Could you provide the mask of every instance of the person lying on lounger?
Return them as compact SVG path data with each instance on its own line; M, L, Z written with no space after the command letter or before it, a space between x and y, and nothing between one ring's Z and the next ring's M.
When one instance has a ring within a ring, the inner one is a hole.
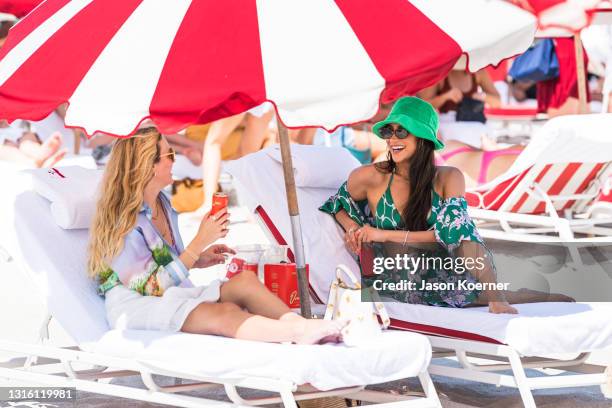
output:
M26 167L36 168L45 167L51 167L59 161L66 155L67 150L61 146L63 142L60 132L53 133L48 139L42 142L36 133L29 131L28 126L28 122L19 120L9 124L5 120L0 120L0 160L16 163Z
M508 170L514 162L518 156L524 149L520 144L497 150L481 150L456 140L451 140L446 142L444 148L435 154L435 165L442 166L447 165L458 168L465 175L466 188L473 188L486 183L496 178Z
M373 126L373 130L380 137L387 140L389 151L387 161L360 167L353 171L337 193L324 203L320 210L332 214L345 231L346 246L352 251L358 254L362 243L379 242L396 243L415 247L427 243L439 243L443 253L435 252L439 257L445 255L483 260L483 268L471 268L466 275L475 283L496 284L496 273L491 254L486 247L467 211L467 204L464 198L465 183L463 174L457 168L436 166L434 160L434 150L443 148L443 143L437 139L438 115L429 103L415 97L406 97L397 101L387 118ZM459 307L488 304L491 313L518 313L510 304L543 301L572 301L567 296L553 295L524 289L516 292L492 289L467 291L450 289L415 291L409 294L397 292L379 293L405 302L444 306ZM457 279L457 271L445 268L420 268L417 278L432 284L444 283ZM391 274L397 271L386 271Z
M187 246L183 245L178 229L177 214L171 207L169 198L161 191L173 182L171 173L174 159L174 151L155 128L140 129L132 138L116 140L105 169L95 216L90 233L89 261L88 266L90 276L98 281L100 294L104 296L108 322L112 328L172 331L218 335L249 340L307 344L338 340L344 322L305 319L294 313L259 281L255 273L245 272L224 283L216 279L206 286L193 287L188 279L191 268L204 268L224 262L224 255L233 252L229 247L213 243L226 235L229 217L226 211L204 216L195 237Z

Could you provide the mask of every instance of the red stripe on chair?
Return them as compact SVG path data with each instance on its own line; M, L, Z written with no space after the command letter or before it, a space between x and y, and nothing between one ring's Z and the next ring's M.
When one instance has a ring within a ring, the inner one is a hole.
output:
M254 210L260 217L270 232L273 236L278 245L288 245L286 241L267 213L264 208L260 205ZM317 303L321 304L325 303L321 299L317 294L313 287L309 283L309 292L311 296ZM290 247L286 252L288 257L291 262L295 262L295 257Z
M390 327L395 329L416 332L429 335L467 340L478 341L495 344L505 344L494 339L473 333L436 326L403 321L395 319L391 319Z
M124 0L120 2L113 2L112 8L104 1L93 2L88 5L54 33L42 46L31 55L0 88L0 110L3 118L10 121L20 118L39 120L45 118L59 105L67 101L101 53L142 0ZM43 7L46 3L34 11L36 16ZM45 67L44 75L41 74L41 66ZM27 32L33 28L28 26ZM72 44L68 48L65 44ZM28 17L26 21L31 23ZM76 53L79 57L75 58Z
M570 181L572 177L580 167L583 163L568 163L564 168L560 175L550 187L551 188L546 189L546 186L541 186L547 193L550 196L558 195L565 187ZM538 214L542 213L546 211L546 206L544 201L540 201L532 213Z
M514 118L535 117L537 114L537 108L521 107L514 107L516 108L508 107L502 107L498 108L485 108L485 115L488 117L501 116L509 119Z
M182 129L185 123L207 123L223 117L241 113L265 101L266 97L256 4L256 1L228 0L216 2L208 0L194 0L180 26L168 55L150 106L151 117L163 132L173 133ZM233 93L213 92L222 89L232 89ZM201 39L199 47L193 45L196 38Z
M462 50L456 42L417 8L405 0L335 0L338 6L386 83L381 99L384 103L393 101L402 95L411 94L442 79L452 68L461 55ZM409 41L411 55L418 55L418 58L406 59L407 41Z
M497 210L503 204L514 189L523 179L529 171L529 169L507 181L502 183L498 186L491 190L491 193L486 195L484 199L484 205L486 209L493 210Z
M491 210L497 210L502 205L518 183L523 179L529 170L529 169L517 175L496 185L489 190L482 192L475 191L471 192L466 192L466 198L468 205L479 208ZM482 196L482 204L479 198L479 195Z
M575 194L581 194L586 192L586 190L594 179L595 179L605 164L603 163L597 163L591 171L578 187L574 193ZM570 208L575 204L576 200L570 200L564 205L563 209Z
M524 193L514 206L512 207L511 212L519 212L522 206L529 197L528 193ZM552 164L547 164L542 170L535 179L534 182L539 182L546 174L552 166Z

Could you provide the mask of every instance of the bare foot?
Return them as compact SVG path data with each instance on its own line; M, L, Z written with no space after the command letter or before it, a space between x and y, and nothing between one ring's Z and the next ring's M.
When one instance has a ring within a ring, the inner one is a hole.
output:
M54 166L57 163L64 158L64 157L67 153L67 149L62 149L44 161L40 167L45 167L45 168Z
M60 148L63 143L62 135L58 132L54 132L46 141L41 144L41 148L42 152L48 156L50 156L56 152Z
M324 339L328 339L334 337L339 337L342 329L347 323L335 320L306 319L302 322L298 322L296 333L293 342L299 344L316 344Z
M518 314L518 313L517 309L512 306L507 302L503 301L505 302L489 302L489 311L490 313L499 314Z
M60 133L56 132L47 139L44 143L40 145L40 150L36 157L34 157L34 161L37 167L45 167L49 166L48 162L58 151L62 143L62 139Z

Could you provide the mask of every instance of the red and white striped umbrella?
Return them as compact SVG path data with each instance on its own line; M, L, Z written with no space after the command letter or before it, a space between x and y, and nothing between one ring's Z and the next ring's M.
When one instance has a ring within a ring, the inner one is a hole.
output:
M151 118L162 132L171 133L194 123L204 123L249 109L267 100L274 103L283 123L290 127L321 126L331 129L338 125L366 120L375 114L381 101L391 101L402 95L413 93L441 79L465 55L471 72L522 52L531 44L536 28L535 17L508 2L492 0L172 0L47 0L14 27L0 53L0 117L4 119L41 119L62 103L69 102L66 125L83 128L89 134L99 131L121 136L130 134L144 119Z
M539 28L542 30L551 29L562 29L577 32L591 24L596 17L612 12L612 2L609 0L510 0L515 4L537 15ZM605 20L609 25L609 14Z
M43 0L0 0L0 13L6 13L14 15L19 18L23 17L33 10Z

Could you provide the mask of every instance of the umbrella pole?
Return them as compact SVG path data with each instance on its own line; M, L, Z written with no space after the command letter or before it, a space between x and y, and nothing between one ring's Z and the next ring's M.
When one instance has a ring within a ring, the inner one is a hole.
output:
M294 176L289 137L287 128L278 120L278 128L283 166L284 177L290 218L293 238L293 246L298 278L298 291L300 299L301 315L306 318L311 318L311 313L308 280L306 274L304 249L302 232L300 220L295 181Z
M580 33L576 33L574 37L574 41L576 61L577 84L578 88L579 104L578 113L583 114L588 112L587 99L586 79L586 75L584 63L584 56Z

